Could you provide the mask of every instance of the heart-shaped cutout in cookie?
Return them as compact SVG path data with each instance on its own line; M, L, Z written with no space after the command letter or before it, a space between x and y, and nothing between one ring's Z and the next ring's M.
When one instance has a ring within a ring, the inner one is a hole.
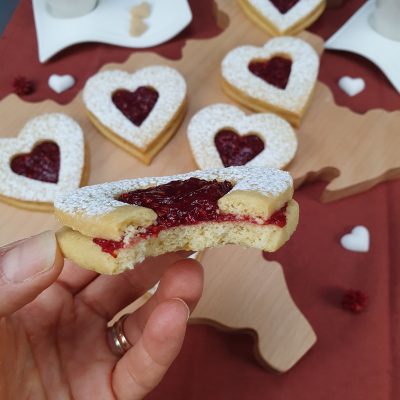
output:
M193 116L188 126L188 139L197 165L202 169L218 168L235 165L262 166L281 168L285 167L294 158L297 147L297 137L292 127L285 120L274 114L266 113L247 115L235 106L227 104L215 104L204 108Z
M31 209L46 210L51 210L53 201L58 194L77 188L82 184L85 178L85 148L83 132L78 124L71 118L64 114L55 113L51 114L44 114L29 121L23 128L17 138L6 138L0 139L0 199L11 204Z
M259 136L252 134L242 136L231 130L227 129L223 129L216 134L214 141L222 162L225 167L245 165L259 154L266 147L263 141Z
M273 5L278 9L281 14L285 14L286 13L300 1L301 0L270 0Z
M306 42L300 39L291 37L280 37L269 40L262 48L251 46L242 46L234 49L227 54L223 60L221 68L223 88L227 94L247 107L256 111L271 111L279 114L294 125L299 126L302 117L306 110L316 82L319 66L319 57L313 48Z
M270 34L274 36L285 35L294 35L313 23L321 14L324 10L326 5L326 0L239 0L240 5L249 18Z
M33 179L45 182L54 183L58 182L60 163L60 149L56 142L49 141L44 141L36 145L30 153L18 155L13 158L10 164L12 171L19 175L21 175Z
M165 66L150 66L141 69L132 74L118 70L103 71L96 74L87 81L83 93L83 99L91 120L102 134L144 162L149 163L153 157L157 154L177 130L183 118L186 104L186 83L181 74L175 69Z
M292 61L286 57L276 56L269 60L259 61L251 61L248 66L248 69L256 76L260 78L266 82L276 87L281 89L285 89L287 85L291 71Z
M124 115L127 118L136 126L141 126L143 122L148 116L153 109L157 101L159 96L157 91L148 87L139 87L133 92L121 89L113 93L112 100L115 105Z

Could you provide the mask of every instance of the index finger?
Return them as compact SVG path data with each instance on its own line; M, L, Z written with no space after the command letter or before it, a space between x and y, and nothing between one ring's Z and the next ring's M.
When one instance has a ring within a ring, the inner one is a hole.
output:
M191 253L185 252L174 252L155 257L148 258L140 264L136 265L134 269L115 276L101 275L97 278L84 289L76 295L76 299L82 301L93 309L104 318L109 320L119 311L141 296L158 282L168 267L178 261L186 258Z

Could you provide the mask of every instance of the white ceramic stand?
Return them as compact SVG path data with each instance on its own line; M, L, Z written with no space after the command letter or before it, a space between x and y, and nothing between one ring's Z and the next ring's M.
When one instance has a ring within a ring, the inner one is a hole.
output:
M371 22L372 16L375 11L375 0L369 0L325 43L325 48L333 50L343 50L358 54L368 59L380 68L400 94L400 42L389 38L378 33L372 26Z
M374 29L379 33L389 38L395 40L400 41L400 27L399 23L400 19L400 0L376 0L376 7L371 17L371 24Z
M99 42L134 48L143 48L156 46L169 40L183 30L192 21L192 14L187 0L147 0L151 5L152 13L146 21L150 28L139 37L134 37L129 34L131 23L131 8L141 2L140 0L100 0L96 8L89 13L80 17L62 19L51 16L47 9L45 0L32 0L39 51L39 60L42 64L60 51L72 45L85 42Z
M73 18L82 16L87 14L92 11L98 5L98 0L46 0L46 8L51 15L58 18Z

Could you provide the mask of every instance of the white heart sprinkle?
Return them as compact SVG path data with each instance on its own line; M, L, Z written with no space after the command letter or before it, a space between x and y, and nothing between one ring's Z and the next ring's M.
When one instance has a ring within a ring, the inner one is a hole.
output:
M61 93L70 88L75 84L75 80L73 76L69 75L62 75L52 74L49 78L48 83L49 87L57 93Z
M370 235L368 229L364 226L357 226L353 228L352 232L343 236L340 241L342 246L346 249L351 251L358 252L368 252L370 244Z
M349 96L354 96L358 94L364 90L365 88L365 81L361 78L352 78L348 76L345 76L339 79L339 87Z

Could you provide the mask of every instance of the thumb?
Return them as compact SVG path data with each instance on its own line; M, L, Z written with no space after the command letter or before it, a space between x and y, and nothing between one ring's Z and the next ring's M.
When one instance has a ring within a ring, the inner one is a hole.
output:
M47 231L38 235L12 243L0 248L0 317L11 314L30 302L55 281L62 270L63 258L59 249L54 232Z

